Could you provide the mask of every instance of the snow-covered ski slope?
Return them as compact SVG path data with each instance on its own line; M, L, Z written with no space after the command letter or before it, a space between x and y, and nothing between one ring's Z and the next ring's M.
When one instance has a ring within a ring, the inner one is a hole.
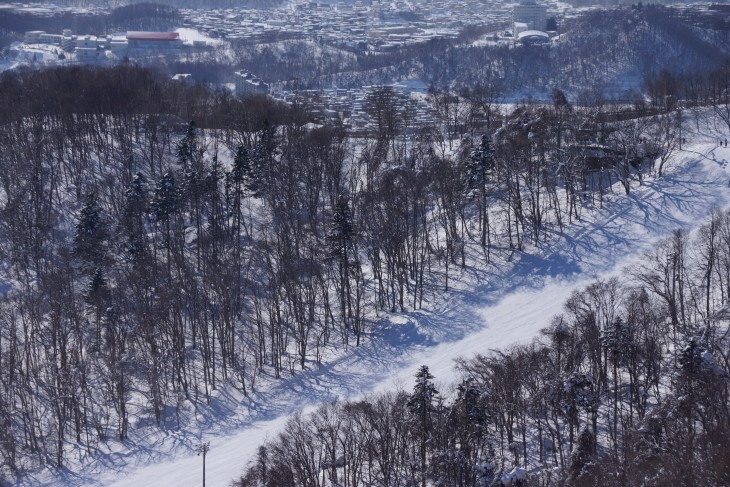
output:
M560 310L569 293L596 278L619 273L655 243L679 227L690 229L698 226L712 206L730 207L729 171L730 149L717 146L729 134L705 129L702 134L694 134L684 150L673 157L661 179L650 177L639 187L635 181L630 195L625 196L619 186L602 209L584 213L582 220L566 227L564 233L554 234L537 249L505 256L504 262L487 270L467 269L453 282L454 288L419 311L395 315L382 314L375 332L360 346L334 355L321 367L312 365L310 369L277 381L271 381L246 398L232 395L231 391L220 391L217 414L201 414L194 429L156 433L128 449L103 453L102 459L81 461L77 470L53 477L53 483L64 482L69 485L152 486L156 487L202 485L202 459L195 455L194 446L202 441L210 441L206 470L206 486L224 486L239 475L260 444L275 436L292 414L334 399L353 399L373 391L403 387L410 390L417 367L426 363L440 384L455 382L454 359L531 340Z

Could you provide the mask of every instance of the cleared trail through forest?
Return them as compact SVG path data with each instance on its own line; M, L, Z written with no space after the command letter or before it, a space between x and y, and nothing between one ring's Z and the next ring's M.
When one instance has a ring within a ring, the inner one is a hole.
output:
M108 455L104 461L81 468L80 476L65 479L68 484L112 485L116 487L145 485L162 486L198 485L202 479L202 459L194 454L194 444L210 440L205 477L208 486L225 486L241 472L260 444L275 436L292 414L334 399L354 399L370 392L402 387L410 391L417 366L427 364L439 383L449 384L457 379L453 366L455 359L531 340L558 313L569 294L595 278L620 273L623 268L640 258L642 253L678 227L690 229L699 224L712 206L727 207L730 203L730 190L725 160L730 160L730 148L717 148L717 134L697 135L689 149L675 155L662 179L648 178L642 186L634 184L630 195L615 193L602 209L584 213L584 219L567 226L564 232L550 235L547 243L529 253L515 253L510 260L486 270L465 269L457 280L455 288L417 312L381 315L373 333L362 346L344 351L320 367L315 366L284 379L269 382L247 398L219 398L226 410L201 419L195 428L147 439L154 446Z

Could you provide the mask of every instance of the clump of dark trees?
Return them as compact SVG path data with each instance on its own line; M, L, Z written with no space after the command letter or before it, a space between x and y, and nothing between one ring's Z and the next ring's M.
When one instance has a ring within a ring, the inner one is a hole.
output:
M416 309L448 289L456 271L466 266L485 266L498 257L539 244L611 195L616 199L641 183L656 158L658 171L677 140L680 120L674 112L624 112L618 107L574 108L558 90L548 106L523 106L503 120L485 91L468 99L432 93L440 125L418 128L408 104L397 103L393 90L384 87L370 97L366 106L375 128L353 139L339 123L322 120L316 107L297 102L287 106L265 98L236 99L227 93L176 82L154 72L129 65L112 68L67 68L0 75L0 251L4 292L0 300L0 474L13 477L39 465L62 466L70 449L94 452L99 442L127 440L140 422L176 429L190 404L203 407L219 387L234 387L248 394L262 376L278 377L318 364L326 347L357 346L371 330L369 318L375 311ZM679 307L698 295L687 284ZM585 147L597 144L606 149L598 160ZM615 370L605 377L593 372L596 381L618 380ZM665 147L661 153L647 153L647 147ZM430 447L431 439L422 438L419 449ZM560 370L580 369L574 360ZM613 194L616 180L623 190Z
M457 366L463 378L454 390L437 389L426 365L419 370L413 391L378 394L358 401L323 405L314 414L294 416L277 438L262 446L235 486L315 487L336 486L500 486L511 485L622 486L633 485L722 486L730 484L730 338L730 315L726 306L730 276L730 213L713 211L694 236L679 230L645 255L640 264L627 270L627 277L599 280L572 294L563 309L532 343L461 360ZM515 466L527 470L527 477L515 475Z

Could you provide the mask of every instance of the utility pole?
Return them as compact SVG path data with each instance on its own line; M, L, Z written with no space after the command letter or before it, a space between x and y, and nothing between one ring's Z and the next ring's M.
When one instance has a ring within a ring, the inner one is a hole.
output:
M203 461L203 487L205 487L206 483L206 455L210 448L210 442L205 442L197 445L196 447L196 451L199 457L202 453Z

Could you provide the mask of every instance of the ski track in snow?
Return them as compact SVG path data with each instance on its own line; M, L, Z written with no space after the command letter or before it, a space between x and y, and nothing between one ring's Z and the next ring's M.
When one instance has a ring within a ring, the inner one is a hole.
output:
M206 463L207 486L225 486L240 474L260 444L275 436L293 413L336 399L355 399L368 393L402 387L410 390L417 367L427 364L439 384L450 384L458 380L453 360L529 341L545 328L573 290L581 288L598 276L616 275L641 256L642 252L677 228L695 228L713 205L730 206L730 190L725 160L730 159L730 148L718 148L715 133L676 155L661 179L648 178L643 186L633 185L631 195L615 194L603 209L584 213L584 220L566 227L565 232L554 232L538 254L514 253L509 271L466 269L456 283L460 287L422 310L394 315L383 313L375 327L379 331L367 337L360 347L354 347L321 365L274 382L246 398L234 396L227 388L218 392L216 414L205 416L187 431L162 433L130 448L104 454L100 460L47 477L25 478L30 483L78 485L109 485L118 487L199 485L202 481L202 459L194 454L194 446L201 441L211 441Z

